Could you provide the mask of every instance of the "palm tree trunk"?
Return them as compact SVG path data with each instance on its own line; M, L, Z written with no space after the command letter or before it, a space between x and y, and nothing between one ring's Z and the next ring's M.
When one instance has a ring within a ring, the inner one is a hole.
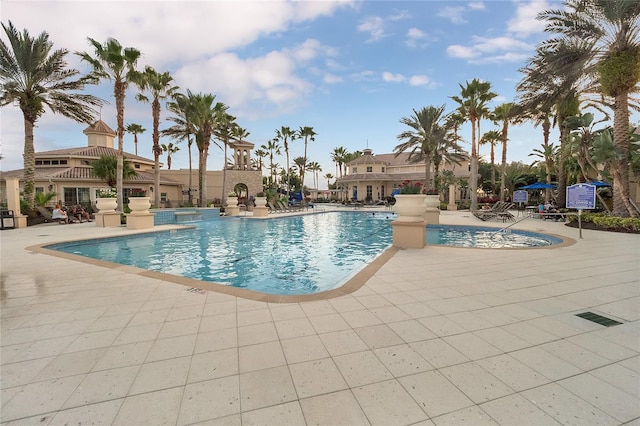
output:
M203 150L199 150L199 168L198 172L199 182L199 198L198 207L206 207L206 190L205 192L206 184L206 173L207 153L206 148L201 149Z
M188 190L188 196L189 206L192 206L193 202L192 189L192 154L191 149L192 143L190 137L191 136L187 136L188 144L189 167Z
M122 213L124 208L123 197L123 178L124 144L123 140L124 134L124 110L125 106L124 103L126 94L125 89L125 85L122 81L117 81L114 86L114 96L116 100L117 122L118 149L117 156L117 179L116 183L118 211Z
M508 138L503 135L502 147L501 168L501 172L500 195L500 201L505 201L506 185L506 179L507 157L507 144Z
M153 123L153 140L154 162L154 203L156 208L160 208L160 170L159 159L162 152L159 142L160 102L155 98L152 105Z
M618 159L613 162L614 175L613 190L613 215L622 217L633 216L637 216L637 213L629 203L629 120L628 94L625 90L615 96L614 125L614 141L618 154Z
M472 131L472 138L471 163L470 178L469 182L471 203L470 208L472 212L477 210L477 186L478 164L478 156L476 144L476 126L475 119L471 119Z
M24 182L23 197L29 208L32 211L35 207L35 161L34 138L33 130L35 121L31 121L24 113L24 128L25 132L24 149L24 171Z
M427 188L431 188L431 163L430 158L427 157L425 161L425 184Z
M228 146L226 141L223 141L224 145L224 149L223 170L223 175L222 196L222 203L225 204L227 199L227 194L231 191L227 191L226 186L226 173L227 167L226 162L228 153L227 152L227 146Z

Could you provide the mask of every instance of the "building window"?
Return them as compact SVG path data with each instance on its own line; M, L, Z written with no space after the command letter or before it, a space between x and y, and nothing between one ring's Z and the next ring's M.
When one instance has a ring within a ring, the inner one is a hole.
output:
M373 167L371 166L367 166L366 170L367 172L368 173L374 172L373 171Z
M357 186L353 186L352 189L352 198L353 200L357 200L358 196Z
M42 160L36 160L35 163L36 166L41 165L43 164Z
M61 160L59 161L60 165L66 165L68 164L67 160Z
M357 173L357 167L353 167L352 171L354 174Z
M65 187L63 191L64 195L64 205L69 206L80 204L87 206L90 204L90 188L77 188Z
M371 201L373 198L373 192L372 185L367 185L366 188L366 199L367 201Z
M35 187L35 193L44 193L45 191L44 192L44 187Z
M163 202L163 203L168 201L168 197L166 192L161 192L160 201Z
M43 163L43 165L51 165L51 161L49 160L44 160Z
M385 168L384 165L381 169L381 172L384 173L385 172Z
M135 164L134 167L136 169L140 169L140 165L139 164Z

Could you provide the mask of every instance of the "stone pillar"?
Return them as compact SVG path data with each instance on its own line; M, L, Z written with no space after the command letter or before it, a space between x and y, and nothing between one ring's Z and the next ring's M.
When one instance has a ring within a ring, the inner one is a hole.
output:
M410 248L421 249L425 247L426 243L426 222L423 221L419 222L403 222L398 220L391 222L392 228L392 243L394 247L405 249Z
M22 215L20 205L20 199L19 178L15 177L11 178L5 178L6 184L7 208L9 210L13 210L14 214L14 226L17 228L27 228L27 215Z
M227 207L225 209L225 215L228 216L238 216L239 214L239 207L236 205L227 205Z
M121 227L121 216L119 212L111 211L100 211L94 215L95 221L97 227Z
M450 184L449 187L449 202L447 206L447 210L449 210L453 211L457 210L457 206L455 202L456 198L457 189L457 185L455 184Z
M154 213L139 213L133 214L126 214L127 222L127 229L135 230L142 229L146 229L153 228L154 224Z

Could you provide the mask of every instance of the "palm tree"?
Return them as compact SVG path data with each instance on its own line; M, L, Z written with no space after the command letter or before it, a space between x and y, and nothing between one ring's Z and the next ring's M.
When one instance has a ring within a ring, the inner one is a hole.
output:
M276 184L276 178L275 180L277 167L274 162L274 155L281 155L280 146L278 140L274 139L268 141L266 145L262 145L261 148L267 152L269 157L269 165L270 175L269 179L270 181L270 185Z
M281 129L276 129L276 135L275 140L282 141L285 152L286 160L286 176L288 177L290 172L289 171L290 166L289 159L289 141L293 142L297 138L297 134L288 127L282 126ZM287 193L291 192L290 191L290 185L287 179L286 186L287 184Z
M324 175L324 177L327 181L327 189L330 189L331 183L330 184L331 179L334 179L334 175L330 174L332 173L328 173Z
M256 169L262 171L264 164L264 163L263 159L269 156L265 149L261 148L254 150L254 154L256 157L256 159L254 159Z
M91 164L92 168L92 175L99 179L104 180L111 189L117 186L118 164L118 160L116 156L101 156L98 160L94 160ZM125 180L136 176L138 174L135 170L128 162L125 157L123 160L123 176Z
M425 168L425 184L429 187L434 187L431 178L431 166L437 146L441 144L444 139L446 134L445 123L446 118L444 114L445 104L438 107L433 106L425 107L418 111L414 109L412 117L404 117L399 121L412 129L403 132L397 136L398 140L404 141L393 149L397 158L403 152L409 151L408 161L416 163L419 162L424 162Z
M498 95L490 91L492 85L488 82L482 82L477 79L475 79L470 82L466 81L466 87L460 84L461 96L453 96L450 98L459 104L458 112L471 123L472 132L471 145L471 169L470 188L471 204L470 209L474 212L477 208L477 188L478 166L478 150L476 140L476 130L480 120L487 114L487 103Z
M151 96L153 127L152 137L153 141L154 167L154 206L160 207L160 170L159 159L164 149L160 145L159 141L160 137L159 127L161 107L161 102L177 93L178 87L171 84L173 80L169 72L160 73L148 65L143 72L136 72L132 74L132 81L143 91L148 91ZM141 93L136 97L139 101L146 102L150 101L148 97Z
M137 157L138 153L138 140L137 135L145 132L147 130L146 129L142 127L142 125L134 123L129 123L131 124L126 125L125 129L127 133L130 133L134 135L134 140L135 154Z
M87 83L85 79L72 79L79 74L78 70L69 68L65 58L69 52L64 49L52 50L53 44L49 39L49 35L44 31L34 39L25 28L21 34L10 21L9 24L2 24L9 43L9 47L0 39L0 107L15 103L22 110L24 125L24 180L23 197L29 209L34 209L35 170L34 128L38 119L44 114L46 107L55 114L61 114L78 122L91 123L95 118L95 110L91 107L100 107L103 101L93 96L73 92L82 90Z
M348 152L345 147L336 147L333 151L331 156L332 160L336 165L336 170L340 177L344 176L343 175L342 165L345 164L345 157Z
M303 159L304 157L303 167L301 170L301 178L302 184L304 187L304 181L307 163L308 163L307 152L307 146L309 141L315 141L315 136L317 135L313 129L313 127L305 126L304 127L300 127L297 133L298 138L302 138L304 141L304 154Z
M491 180L491 185L492 193L495 194L496 193L496 189L495 185L496 181L495 164L495 146L497 143L502 141L502 136L501 132L494 130L490 130L492 131L485 132L480 139L479 144L482 145L486 144L490 144L490 158Z
M300 156L301 157L296 157L292 160L295 166L299 172L299 176L300 176L302 182L303 182L302 178L303 176L304 170L307 165L304 157Z
M114 81L114 95L116 103L118 147L117 160L117 196L118 210L122 212L123 204L123 171L124 151L123 146L124 130L124 118L126 89L131 81L130 78L135 71L135 67L140 56L141 52L134 48L123 48L116 39L110 38L102 45L94 39L88 38L89 43L94 49L94 57L85 52L77 52L81 59L89 64L93 68L90 76L97 81L104 79Z
M522 122L524 116L523 115L521 107L517 106L512 103L504 103L495 107L491 114L491 119L497 124L502 124L502 128L500 133L502 145L501 170L500 200L505 202L506 186L504 176L506 172L507 156L508 134L509 125ZM495 189L494 185L495 179L494 174L494 170L492 167L492 187L495 194Z
M169 128L162 131L162 135L167 135L172 137L178 141L187 140L189 163L188 193L189 205L193 205L192 192L192 156L191 152L192 142L191 135L195 135L195 130L192 124L190 106L194 95L189 90L187 94L175 94L172 102L167 102L167 110L171 111L176 116L167 118L168 121L172 121L175 124Z
M314 188L318 189L319 183L319 174L322 170L322 169L319 163L315 162L310 162L308 165L308 169L314 173Z
M638 214L629 201L629 152L630 148L629 127L629 95L637 90L637 85L640 80L638 65L640 61L640 3L633 1L580 0L565 0L562 9L548 10L541 13L538 18L546 22L546 31L555 35L540 45L538 53L547 54L549 67L542 70L557 74L565 74L576 88L580 83L580 91L601 95L613 99L614 121L613 129L615 146L619 156L612 166L618 171L614 175L613 196L613 214L621 216L634 216Z
M226 202L227 197L226 184L226 173L228 166L228 147L231 139L232 130L237 124L235 123L236 117L233 116L224 112L217 117L214 134L217 139L222 142L223 146L224 163L223 164L223 190L222 199L223 203ZM225 112L226 110L228 107L225 108Z
M215 100L215 95L202 93L194 94L188 89L186 96L179 96L176 102L170 104L168 108L174 112L179 111L183 118L174 118L176 125L174 129L174 135L180 135L187 134L191 132L195 135L195 139L199 154L198 178L199 206L203 207L207 205L207 197L206 170L208 153L213 133L217 125L217 120L226 112L227 106L220 102L214 104Z
M545 168L546 183L550 185L552 182L552 175L557 174L555 160L559 154L559 149L554 144L542 143L540 149L533 149L529 156L539 157L542 160L537 160L532 163L532 166L541 162L544 164ZM551 202L551 193L549 189L545 189L545 202Z
M163 152L167 153L167 165L169 171L171 168L171 161L172 155L179 151L180 149L179 147L170 142L171 143L165 144L161 144L161 148Z
M434 189L441 190L440 168L441 164L449 163L459 165L466 161L467 163L469 158L468 155L457 142L457 137L453 128L447 127L445 137L440 139L439 143L436 145L433 156L434 172ZM447 125L451 123L448 120Z

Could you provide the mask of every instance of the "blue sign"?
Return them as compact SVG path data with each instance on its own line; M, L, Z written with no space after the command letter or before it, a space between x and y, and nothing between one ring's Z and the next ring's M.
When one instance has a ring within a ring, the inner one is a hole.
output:
M528 200L528 192L523 190L518 190L513 192L513 202L519 202L526 203Z
M589 209L595 209L596 189L595 185L587 184L575 184L566 188L566 207L580 210Z

